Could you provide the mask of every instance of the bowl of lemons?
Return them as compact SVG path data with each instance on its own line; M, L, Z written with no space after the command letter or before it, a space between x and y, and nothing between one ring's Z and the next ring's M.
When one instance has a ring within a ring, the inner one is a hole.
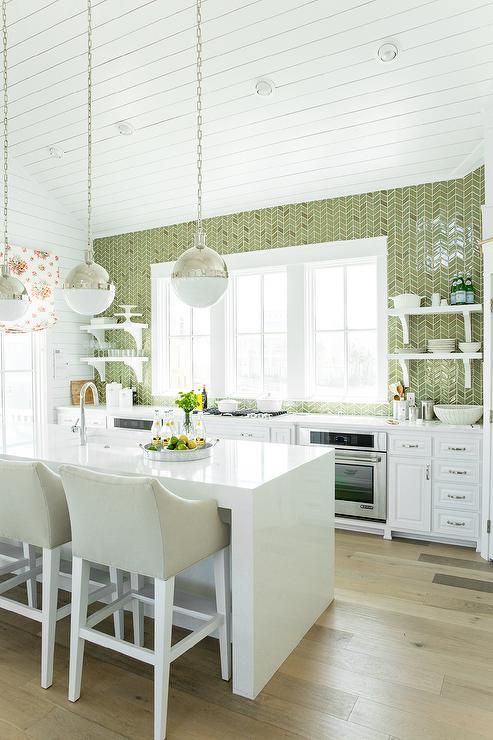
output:
M173 436L168 439L166 438L154 437L151 443L143 446L144 455L149 459L156 461L169 462L178 462L198 460L209 457L213 448L218 440L211 442L201 438L189 438L187 435L183 434L179 436Z

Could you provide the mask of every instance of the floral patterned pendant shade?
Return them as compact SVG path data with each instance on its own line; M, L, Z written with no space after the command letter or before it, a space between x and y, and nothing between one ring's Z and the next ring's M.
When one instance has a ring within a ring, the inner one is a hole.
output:
M8 251L8 263L12 275L21 279L25 286L31 302L30 308L18 323L0 323L0 331L21 333L45 329L54 324L57 319L55 312L55 288L59 287L59 257L46 251L17 247L11 245ZM3 259L3 252L0 250L0 263Z

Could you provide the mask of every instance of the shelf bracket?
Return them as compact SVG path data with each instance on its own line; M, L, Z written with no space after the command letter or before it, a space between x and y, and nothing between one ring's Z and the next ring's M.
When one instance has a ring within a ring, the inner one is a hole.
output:
M463 314L464 326L465 338L465 342L472 342L471 317L471 311L464 311Z
M96 339L100 347L103 345L105 338L105 330L103 329L97 329L95 326L94 328L91 326L83 329L89 334L93 335Z
M409 388L410 383L409 382L409 360L399 359L399 363L401 367L403 376L402 381L405 388Z
M135 374L138 383L142 383L143 379L143 364L141 360L137 358L126 357L117 358L133 370Z
M472 386L471 360L466 358L462 359L464 367L464 387L469 390ZM469 341L471 340L466 340Z
M123 330L130 334L133 338L135 340L137 352L139 355L142 350L142 333L143 327L135 325L130 321L125 321L121 326Z
M403 344L409 344L410 339L409 338L409 314L399 314L399 318L402 326L403 340Z
M96 369L100 377L100 379L103 383L105 380L105 362L99 361L98 363L98 358L90 358L90 359L83 360Z

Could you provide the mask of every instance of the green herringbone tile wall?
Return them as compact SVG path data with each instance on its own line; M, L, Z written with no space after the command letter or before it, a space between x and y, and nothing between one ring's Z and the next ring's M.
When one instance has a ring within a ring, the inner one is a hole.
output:
M479 168L462 179L245 212L207 219L205 223L209 243L223 254L313 243L388 235L388 292L390 296L405 292L413 292L429 297L435 291L447 296L452 275L458 271L470 271L478 294L477 300L481 301L482 264L480 243L481 205L484 201L484 169ZM195 223L183 223L155 229L98 239L95 243L96 260L107 268L117 286L115 305L119 303L137 304L144 314L144 321L151 324L151 297L150 264L174 260L190 246ZM470 390L464 389L462 363L455 361L412 362L410 383L419 398L432 398L441 403L482 403L481 363L473 362L473 384ZM411 343L422 347L432 337L463 337L462 319L458 317L431 317L412 321ZM386 404L372 405L310 403L287 404L287 408L336 413L385 414L390 410ZM139 403L148 404L164 402L151 396L151 363L145 369L144 382L138 386ZM134 384L133 373L119 364L108 366L107 379ZM389 322L389 351L394 351L403 345L399 321L391 318ZM400 379L399 364L392 361L389 365L389 383ZM473 340L481 340L481 316L474 316ZM150 331L146 331L144 352L151 355ZM110 338L116 344L123 341L120 331Z

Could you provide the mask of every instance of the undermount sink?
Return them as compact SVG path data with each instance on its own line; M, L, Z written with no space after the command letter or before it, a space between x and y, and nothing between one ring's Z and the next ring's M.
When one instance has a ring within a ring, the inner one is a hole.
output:
M444 404L439 404L434 406L434 412L439 420L446 424L461 425L471 425L477 423L483 414L483 407L479 405L466 405Z

